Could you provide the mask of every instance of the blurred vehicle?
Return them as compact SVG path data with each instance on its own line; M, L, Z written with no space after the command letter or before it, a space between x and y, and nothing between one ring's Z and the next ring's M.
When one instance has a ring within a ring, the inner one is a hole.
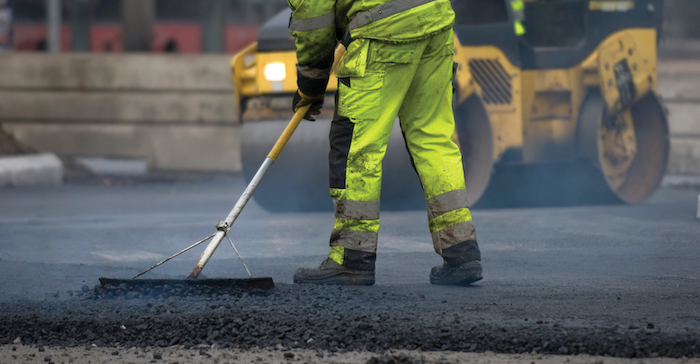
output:
M579 203L642 202L658 188L665 171L669 153L669 133L665 108L657 94L657 45L662 19L662 0L543 0L526 2L523 14L512 10L510 1L474 0L454 0L453 5L456 14L455 35L455 139L462 151L468 194L472 203L495 206L517 203ZM295 47L287 28L290 12L282 11L261 28L257 41L232 58L234 91L240 106L243 128L242 144L244 173L249 180L288 120L291 94L296 90ZM260 186L256 199L264 208L274 211L314 210L330 208L327 187L328 120L303 123L271 172L276 174ZM384 183L393 185L382 197L383 208L424 208L424 200L397 125L391 137L384 165ZM336 90L336 79L332 77L327 91ZM327 97L326 106L333 107L333 97ZM519 22L525 27L519 31L513 25Z

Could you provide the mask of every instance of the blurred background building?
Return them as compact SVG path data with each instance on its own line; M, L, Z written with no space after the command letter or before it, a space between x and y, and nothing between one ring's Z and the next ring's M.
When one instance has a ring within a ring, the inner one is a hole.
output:
M255 40L261 24L287 5L285 0L0 0L0 48L24 51L38 51L51 50L52 42L50 35L53 21L55 51L77 51L106 52L138 51L192 53L234 53ZM697 0L666 0L665 5L666 18L664 40L691 39L700 39L700 7Z
M52 10L60 15L60 51L116 52L129 51L174 52L182 53L219 52L233 53L255 40L260 25L287 5L285 0L19 0L12 3L14 30L14 49L22 51L44 51L50 48L49 30L51 26ZM0 24L0 37L3 32Z
M10 6L9 0L0 0L0 52L12 49L12 22L13 16L12 9Z

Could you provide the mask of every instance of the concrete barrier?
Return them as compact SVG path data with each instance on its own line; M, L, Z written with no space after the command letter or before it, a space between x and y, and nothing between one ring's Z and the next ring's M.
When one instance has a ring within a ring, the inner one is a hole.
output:
M658 64L659 86L658 90L669 111L669 122L671 137L671 151L668 172L674 174L681 174L700 175L700 61L663 61Z
M63 165L60 159L54 154L36 154L32 155L9 156L0 157L0 187L8 185L20 186L25 185L61 184L63 179Z
M64 155L100 155L147 158L150 168L162 170L215 170L236 171L241 169L238 113L233 97L230 79L230 56L226 55L78 54L0 53L0 119L5 127L14 133L18 139L42 151L48 151Z
M99 155L147 158L150 168L165 170L214 170L237 171L241 169L238 111L232 96L230 55L72 54L0 53L0 121L22 141L40 150L67 155ZM670 111L671 145L670 174L700 174L700 61L666 61L659 62L659 92Z

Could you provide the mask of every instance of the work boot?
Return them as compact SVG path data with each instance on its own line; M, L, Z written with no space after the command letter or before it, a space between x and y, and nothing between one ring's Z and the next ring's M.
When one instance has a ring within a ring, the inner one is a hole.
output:
M467 285L482 279L482 266L480 262L481 257L479 248L477 242L473 240L468 240L439 251L444 260L443 264L432 269L430 275L430 283L438 285Z
M430 283L438 285L467 285L482 279L482 266L479 260L476 260L456 265L445 263L442 265L433 267L430 274Z
M294 283L334 284L339 285L373 285L375 281L374 265L372 261L371 269L353 269L356 267L350 267L339 264L330 258L328 258L321 263L319 267L311 268L307 268L303 267L298 269L295 273L294 278Z

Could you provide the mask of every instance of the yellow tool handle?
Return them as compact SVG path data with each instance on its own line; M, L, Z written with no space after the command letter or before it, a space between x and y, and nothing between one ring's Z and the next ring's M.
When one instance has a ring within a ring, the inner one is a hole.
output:
M341 43L336 47L334 55L334 62L331 69L331 73L336 74L340 63L346 51L346 50L345 46Z
M280 136L268 155L267 157L272 159L274 161L278 156L289 140L292 135L311 106L311 104L300 107L296 112L293 117L288 124L283 132Z
M270 152L267 157L272 159L274 162L290 138L309 109L311 105L307 105L298 109L277 141ZM345 54L346 48L341 44L339 44L335 51L334 58L334 63L332 66L332 73L336 73L339 64Z

